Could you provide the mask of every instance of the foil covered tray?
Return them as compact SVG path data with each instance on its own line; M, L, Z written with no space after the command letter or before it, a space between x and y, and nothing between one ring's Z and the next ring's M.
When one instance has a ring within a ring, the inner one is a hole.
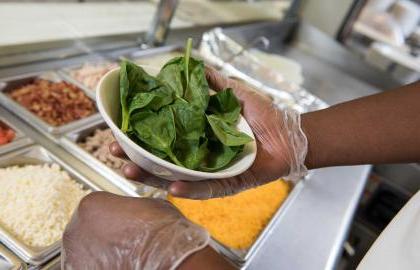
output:
M329 106L322 100L297 84L289 81L283 75L267 66L244 47L225 34L221 28L216 28L204 34L198 51L205 61L209 63L228 76L236 77L248 83L257 89L269 95L273 98L273 102L280 108L291 108L301 113L321 109Z
M72 178L79 183L81 183L84 187L93 191L99 191L101 188L78 172L64 161L46 149L38 145L34 145L0 156L0 168L17 165L55 163L59 165L61 169L67 171ZM7 247L21 259L27 263L36 266L43 264L58 254L60 250L61 241L57 241L49 246L45 247L30 247L24 243L12 234L5 228L0 225L0 242Z
M33 82L36 78L40 78L52 81L67 81L63 78L54 72L39 72L37 73L28 74L2 79L0 81L0 104L38 130L51 139L55 139L67 132L101 118L100 114L97 112L87 117L58 126L52 126L9 97L6 93L7 92Z

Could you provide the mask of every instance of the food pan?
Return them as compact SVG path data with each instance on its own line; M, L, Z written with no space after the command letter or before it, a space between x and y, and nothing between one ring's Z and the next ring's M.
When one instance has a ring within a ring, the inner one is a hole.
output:
M34 142L29 138L24 136L24 134L9 121L5 119L6 118L0 116L0 122L2 122L15 131L15 136L14 140L7 144L0 146L0 155L14 150L30 144Z
M121 61L123 59L128 59L134 62L136 62L139 60L145 59L149 57L153 56L175 52L183 53L184 50L182 46L178 45L168 45L170 46L165 46L147 49L148 50L139 50L125 54L120 57Z
M61 81L64 79L54 72L43 72L41 73L36 73L7 78L0 81L0 102L2 105L21 118L38 130L51 138L52 137L59 136L78 127L83 126L91 122L101 118L100 113L95 113L87 117L71 122L67 124L55 127L47 123L24 107L7 96L6 92L11 90L33 82L37 78L41 78L53 81Z
M52 259L40 266L32 266L27 269L29 270L61 270L61 259L60 254Z
M67 134L60 139L62 145L65 149L76 157L80 159L85 163L91 168L103 176L108 180L128 194L134 196L148 196L150 192L154 190L154 189L144 185L130 181L125 178L113 169L107 166L84 149L77 144L83 141L89 136L93 134L96 129L105 129L109 127L102 121L100 121L91 125L87 127L80 128Z
M68 172L71 177L76 181L80 183L85 187L93 191L102 190L97 185L86 178L71 167L62 160L44 148L38 145L33 145L2 156L0 158L0 168L16 165L38 164L49 163L56 163L64 170ZM49 246L41 248L31 247L19 240L4 228L0 226L0 241L5 245L24 261L29 264L34 265L39 265L47 261L59 253L61 241L58 241Z
M291 183L291 190L287 197L271 218L265 228L261 231L259 235L251 246L247 249L237 249L229 247L221 243L212 237L210 241L210 246L220 253L224 256L235 265L240 268L244 266L250 259L262 244L268 236L273 228L275 228L277 220L284 215L288 208L293 202L302 188L305 182L301 181L295 184ZM159 190L152 194L154 198L167 199L167 192Z
M58 74L68 82L71 83L75 85L84 91L90 98L95 99L96 97L96 89L92 89L80 82L72 76L71 77L71 72L78 69L82 68L85 64L99 65L106 64L116 64L116 61L112 60L108 61L100 61L84 62L86 63L74 65L63 68L58 71Z

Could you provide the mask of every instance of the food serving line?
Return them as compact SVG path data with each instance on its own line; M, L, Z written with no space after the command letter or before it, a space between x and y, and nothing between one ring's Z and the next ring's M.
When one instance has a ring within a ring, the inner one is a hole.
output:
M294 269L329 269L333 268L340 254L344 240L364 186L370 166L355 166L315 170L303 181L295 185L291 193L251 248L246 252L229 249L213 240L213 245L236 264L248 269L271 269L275 268ZM149 188L137 185L123 178L115 171L107 167L81 148L78 143L95 129L105 127L101 119L94 114L61 132L53 132L52 128L40 125L29 115L25 114L3 94L1 100L0 114L10 126L21 132L23 141L15 149L9 148L7 152L0 155L0 167L7 166L14 157L28 157L42 161L57 161L78 180L95 190L105 190L119 194L135 196L156 194ZM307 41L299 41L281 53L299 61L304 67L305 82L304 87L331 104L347 99L376 92L373 87L346 74L312 55L301 46ZM68 77L68 68L88 62L117 60L117 58L96 59L91 56L80 56L63 60L47 62L14 69L0 70L0 76L6 84L27 77L34 72L38 74L58 69L55 75L66 81L76 84L91 97L93 92L84 86ZM23 258L32 263L31 268L52 269L59 267L59 258L55 258L45 264L46 260L57 255L58 249L49 250L43 258L37 257L38 253L29 251L22 255L25 248L14 247L3 240L8 238L0 234L2 240L13 252L0 245L0 254L9 262L18 268ZM122 51L113 51L111 55L130 58L173 51L174 47L141 51L135 48ZM315 105L311 109L322 108L324 103L316 99ZM232 69L224 66L225 72L232 73ZM323 46L337 46L326 42ZM305 97L312 100L313 95L309 94ZM243 36L247 35L247 29L243 29ZM353 88L360 92L354 94ZM36 266L42 260L43 264ZM272 50L276 52L275 46Z

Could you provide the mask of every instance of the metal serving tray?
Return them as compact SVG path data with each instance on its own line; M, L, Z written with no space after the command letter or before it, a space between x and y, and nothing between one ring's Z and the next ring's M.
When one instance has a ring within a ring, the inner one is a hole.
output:
M21 118L38 130L50 138L55 139L56 136L60 136L67 132L90 123L101 118L100 114L97 112L92 115L57 127L50 125L18 103L9 97L4 93L6 92L32 82L35 78L41 78L53 81L66 81L65 78L60 77L59 75L53 72L40 72L38 73L27 74L13 77L0 80L0 102L2 105Z
M127 59L131 61L137 62L139 60L158 55L163 54L175 52L183 53L184 52L184 48L180 45L168 45L170 46L165 46L147 49L148 50L139 50L125 54L120 57L120 60Z
M59 158L41 146L37 145L33 145L2 156L0 158L0 168L16 165L54 163L58 164L63 170L67 171L74 180L82 184L86 188L88 188L93 191L103 190L101 188L75 170L69 165ZM24 261L29 264L37 266L47 261L55 256L59 253L61 242L60 240L49 246L42 248L31 247L25 244L13 235L6 229L0 226L0 242L7 246L11 250Z
M95 100L96 98L96 89L91 89L87 86L77 80L72 76L71 75L71 71L76 70L82 68L84 64L100 65L105 64L113 64L113 63L117 64L117 60L106 60L102 61L96 61L86 62L82 64L72 65L73 66L68 66L59 70L58 73L61 76L67 81L75 85L81 89L91 98Z
M0 244L0 269L17 270L21 269L25 269L24 267L25 263L17 257L11 251L7 249L4 245Z
M15 136L14 140L7 144L0 146L0 155L14 150L30 144L33 143L32 139L25 137L25 135L9 121L3 117L0 116L0 122L4 123L9 127L14 130L15 134Z
M265 227L260 233L250 248L246 249L237 249L231 248L221 243L212 237L210 241L210 246L211 246L235 265L240 268L245 265L247 261L251 258L261 245L274 227L277 220L283 215L284 215L288 208L293 202L303 187L304 183L303 181L300 181L295 184L291 183L292 187L291 190L287 197L271 218L269 222ZM153 198L167 199L167 195L166 191L159 190L153 193Z
M78 145L78 143L83 141L97 129L105 129L109 127L101 120L86 127L82 127L67 134L60 139L63 147L69 152L81 160L94 170L103 176L109 181L131 196L150 196L150 192L154 192L154 189L144 185L135 183L126 179L111 168L107 166L88 152Z

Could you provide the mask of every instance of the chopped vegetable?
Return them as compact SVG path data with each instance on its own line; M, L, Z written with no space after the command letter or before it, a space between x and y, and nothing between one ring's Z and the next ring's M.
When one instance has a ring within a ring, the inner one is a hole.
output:
M15 132L8 126L4 123L0 121L0 146L3 145L10 143L15 137Z
M69 123L89 116L96 112L94 101L87 97L87 95L79 88L74 85L64 81L56 82L44 79L38 78L33 81L33 82L7 92L7 95L41 119L52 126L61 126Z
M247 135L237 130L236 125L240 115L241 107L232 89L225 89L210 97L208 84L205 75L205 67L203 62L190 56L192 43L190 38L187 42L185 56L172 58L162 67L158 75L154 77L135 64L128 61L121 62L120 77L120 97L122 116L121 128L131 139L150 152L175 164L191 169L206 171L213 171L223 169L243 150L244 145L253 140Z

